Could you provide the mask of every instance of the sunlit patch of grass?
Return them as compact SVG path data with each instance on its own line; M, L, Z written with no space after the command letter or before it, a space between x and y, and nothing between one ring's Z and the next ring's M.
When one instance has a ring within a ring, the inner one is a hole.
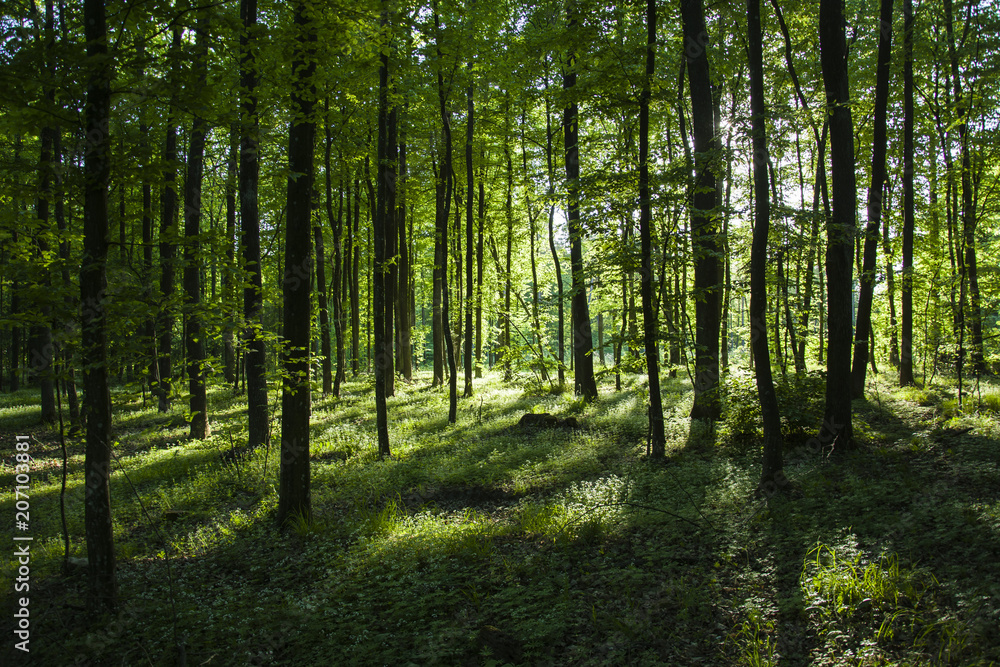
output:
M751 609L747 619L728 636L728 641L737 648L741 664L747 667L773 667L778 664L774 636L776 632L775 623L771 621L765 621L759 611L755 609Z

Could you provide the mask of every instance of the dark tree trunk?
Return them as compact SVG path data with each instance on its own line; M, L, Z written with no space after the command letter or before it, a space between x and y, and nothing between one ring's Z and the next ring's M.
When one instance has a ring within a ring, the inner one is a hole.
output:
M334 246L333 256L331 262L333 272L331 289L333 305L333 319L336 342L336 371L331 379L330 361L331 351L330 347L328 314L324 317L325 306L321 306L321 331L322 353L327 360L323 364L324 386L324 393L330 393L339 398L342 384L346 376L346 366L344 332L344 318L342 296L342 284L344 280L342 240L345 216L343 208L344 200L344 188L347 182L341 177L339 185L339 198L337 214L334 218L332 204L332 171L331 158L332 138L328 122L325 131L326 148L325 155L327 214L333 232ZM322 255L322 233L316 233L319 282L321 286L321 303L327 300L324 281L325 277ZM346 215L348 225L351 216L349 190Z
M843 0L821 0L819 12L821 61L830 125L832 179L833 183L832 214L829 220L826 264L828 309L827 316L828 338L826 404L824 423L819 438L822 445L841 450L854 448L850 391L852 323L852 254L855 230L856 191L853 124L851 116Z
M310 305L312 249L312 227L311 220L314 167L315 122L313 117L316 95L314 77L316 69L316 35L314 26L308 17L304 0L294 2L295 53L292 66L291 99L292 120L289 131L286 236L283 282L283 335L285 344L282 354L283 377L282 394L281 449L277 522L283 526L296 517L308 520L311 516L310 469L309 456L310 444L309 421L310 416L309 361L311 336Z
M257 86L258 82L256 38L252 34L257 26L257 0L241 0L240 10L244 28L240 38L241 52L240 74L241 78L241 134L239 184L243 263L248 275L244 295L244 318L245 368L248 406L248 447L252 449L267 443L269 434L265 346L261 328L263 297L258 197L259 167L258 143L259 133L259 119L257 113Z
M439 63L437 71L439 110L441 116L445 154L441 169L443 184L441 215L438 229L441 236L440 278L441 284L441 331L444 339L449 370L449 422L454 424L457 419L457 378L454 342L451 331L449 307L449 289L447 269L448 231L453 182L451 115L447 108L447 97L442 69L444 65ZM440 22L436 0L433 4L436 49L439 60L442 59Z
M555 205L554 201L555 191L553 132L551 125L551 104L547 94L545 99L546 113L546 152L548 179L548 198L550 202L548 214L548 242L554 265L556 281L557 315L557 325L556 348L558 352L558 381L561 388L565 383L565 350L564 341L565 337L564 324L564 289L560 257L555 243L554 224L554 217ZM546 69L545 87L548 92L548 78Z
M444 237L444 231L442 227L445 206L444 199L446 174L442 173L436 173L435 184L435 235L433 277L432 318L433 366L433 387L439 386L444 383L444 341L442 311L443 280L445 275L444 269L446 258L446 253L443 245Z
M484 236L485 208L485 190L484 186L485 174L485 165L482 169L479 185L477 242L476 255L476 268L477 272L476 283L476 378L482 378L482 363L482 299Z
M718 190L720 141L715 132L712 88L707 51L708 39L701 0L681 0L681 6L691 101L694 145L695 179L692 197L691 224L692 251L694 259L694 290L696 314L696 347L694 384L695 394L691 418L714 421L721 417L721 405L719 393L719 340L722 298L720 260L722 246L715 214L718 207Z
M84 368L85 409L87 417L85 464L85 525L88 565L88 583L87 606L92 614L102 614L117 607L117 582L110 494L111 444L111 403L107 372L105 292L108 226L108 184L110 172L110 94L111 61L108 56L105 8L102 0L84 0L84 19L90 78L85 112L86 134L84 223L84 247L80 265L81 305L81 354L88 362Z
M779 408L774 388L766 332L767 328L766 317L767 294L766 275L770 213L768 164L769 160L766 138L766 112L764 100L763 57L763 36L760 17L760 0L747 0L749 69L750 71L753 175L754 179L754 222L751 255L750 282L750 304L751 342L755 358L755 375L764 429L762 474L760 487L766 494L784 484L782 449L783 444Z
M174 311L173 297L175 292L177 241L179 234L177 227L177 208L178 196L176 184L177 160L177 126L175 106L176 100L172 97L168 114L163 156L164 167L159 240L160 274L160 306L158 322L159 343L158 348L159 358L158 362L160 382L158 396L160 412L166 412L170 406L173 379L172 356L173 345ZM172 40L172 51L176 53L181 48L181 26L174 26ZM176 84L179 66L175 62L171 77Z
M320 347L323 397L332 394L339 398L339 378L334 388L330 333L329 300L334 301L334 326L337 339L338 353L342 351L342 342L339 316L340 284L340 239L343 217L343 178L340 179L338 191L339 195L338 210L335 217L333 209L332 167L331 163L332 143L329 114L329 97L325 99L324 118L325 138L324 145L325 200L326 214L334 236L334 252L331 262L333 273L332 295L328 293L328 286L326 280L326 258L322 227L319 223L314 227L314 234L318 299ZM338 377L343 368L338 356Z
M978 221L975 208L972 178L971 153L967 116L971 105L963 90L961 78L962 71L955 43L952 0L945 0L944 5L950 63L954 96L955 114L961 153L961 165L962 227L960 239L961 251L959 255L960 291L959 308L961 312L962 328L960 335L959 353L960 363L964 362L965 348L964 341L965 329L967 325L971 336L971 363L973 372L978 378L985 370L982 324L975 235ZM961 378L959 384L959 405L962 401ZM960 379L964 368L959 368Z
M914 214L914 153L913 132L914 128L913 81L913 13L912 0L903 0L904 24L904 128L903 165L903 198L902 261L901 345L899 371L899 381L901 387L914 384L912 353L913 349L913 309L912 305L914 232L915 223ZM932 178L931 187L936 187L936 180Z
M52 424L57 420L55 389L55 359L51 323L52 307L44 298L39 300L35 308L38 319L31 327L28 341L29 373L28 379L39 387L40 397L41 419L43 423ZM35 288L43 292L51 291L51 270L46 258L50 250L49 236L50 232L49 210L53 194L54 166L53 149L59 133L57 128L49 126L41 128L38 170L39 181L35 212L39 225L34 237L35 263L38 271ZM43 67L50 70L56 69L52 57L55 41L53 0L46 0L46 11L43 28L40 32L40 44L43 48ZM43 85L42 90L46 105L56 111L55 91L51 85Z
M398 172L396 194L396 203L397 209L396 222L399 264L396 299L396 318L398 357L398 369L407 382L412 381L412 355L411 330L413 325L412 314L412 295L410 285L411 264L406 223L407 219L406 192L407 165L406 116L405 112L409 105L404 103L404 115L398 131L399 142L398 155Z
M360 291L359 287L361 258L360 251L360 201L361 197L360 182L356 179L354 185L355 199L354 216L352 230L352 240L348 248L349 253L353 247L353 259L351 264L350 287L352 345L352 372L355 377L360 373Z
M589 402L597 398L598 392L593 369L593 342L585 282L582 245L583 229L580 220L580 172L578 134L578 106L575 100L577 71L576 55L571 51L567 59L567 69L564 75L563 86L570 100L564 112L564 143L567 183L567 220L571 245L573 341L575 369L575 381L584 400ZM567 28L571 40L576 31L577 22L575 3L571 2L567 8Z
M384 343L387 356L384 361L385 392L387 397L395 396L394 313L397 293L398 277L396 217L397 137L398 107L390 100L384 162L384 171L380 172L385 182L381 185L386 199L383 235L385 249L383 270L385 287L384 302ZM390 83L390 95L395 96L395 86Z
M206 378L207 355L202 323L201 260L200 222L201 218L201 192L207 124L201 109L195 115L189 141L187 173L185 184L185 221L184 266L183 276L186 314L185 343L190 396L189 407L191 415L190 438L201 440L211 434L209 429ZM199 86L204 86L207 76L207 19L202 12L197 21L196 51L194 68L197 72Z
M871 179L868 195L867 213L868 217L865 233L863 265L861 269L857 316L854 335L854 352L851 379L851 398L863 398L866 372L870 352L868 343L871 332L871 314L875 283L879 236L883 205L882 196L886 178L887 128L887 111L890 77L893 0L880 0L880 26L874 107Z
M227 163L226 194L226 266L222 275L223 299L225 311L225 322L223 332L223 356L225 381L236 390L237 383L234 323L237 319L237 310L234 275L235 259L235 242L237 211L237 188L240 127L234 123L230 129L230 146Z
M473 316L474 296L473 292L474 280L474 229L473 224L474 194L473 149L474 127L474 87L471 82L467 88L467 117L465 154L466 162L466 249L465 275L466 281L465 304L465 335L464 358L465 384L463 397L471 397L473 393ZM472 75L471 62L468 68L470 76Z
M372 274L375 359L375 393L378 449L380 458L391 456L388 429L387 402L387 375L391 372L392 340L387 337L388 330L386 326L387 303L386 296L387 229L391 227L388 218L395 213L390 205L391 197L389 190L390 169L388 163L390 158L389 61L387 47L384 47L380 57L378 111L377 168L377 185L376 214L373 232L374 244L374 260ZM381 29L384 35L388 34L389 16L387 0L382 0Z
M640 226L642 264L641 279L644 342L649 386L649 406L648 411L650 455L653 459L662 459L665 455L665 440L659 370L658 347L657 343L658 329L657 315L653 303L652 220L649 172L649 105L651 94L651 83L655 72L656 26L657 15L656 0L647 0L646 9L647 37L645 78L640 98L639 139L639 176Z
M56 412L53 343L50 319L52 308L43 301L35 309L41 320L30 326L28 342L28 381L38 386L40 391L41 419L44 423L54 423L57 417ZM34 237L35 260L40 269L40 275L34 288L45 291L51 290L51 282L44 258L49 253L49 205L52 194L52 149L57 129L46 127L41 130L40 160L38 165L39 185L35 214L41 225Z
M76 312L76 300L71 296L72 286L70 271L71 248L67 233L69 228L66 218L63 200L64 192L62 177L62 149L60 136L57 132L53 149L53 163L55 167L56 185L55 217L62 240L59 245L59 255L62 262L61 272L62 282L66 294L64 302L68 312ZM66 320L64 329L67 341L62 348L64 386L68 401L70 414L71 434L78 435L80 428L80 411L73 360L73 333L76 327L74 320ZM152 241L147 247L146 267L147 285L152 285ZM155 343L151 329L146 329L153 352L150 368L154 373L158 370L155 357ZM150 236L152 232L152 222L148 206L144 220L144 229L148 224ZM147 327L152 327L152 316L147 322ZM147 180L146 189L148 193L149 184Z

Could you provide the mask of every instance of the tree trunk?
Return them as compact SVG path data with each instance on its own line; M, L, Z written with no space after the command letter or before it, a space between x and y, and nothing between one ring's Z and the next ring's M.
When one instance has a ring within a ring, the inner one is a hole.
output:
M161 216L159 237L160 277L160 308L158 322L158 343L160 384L158 394L159 412L164 413L169 409L173 386L172 351L173 345L174 311L173 296L175 291L177 240L179 236L176 219L178 198L176 186L177 152L176 97L172 97L168 114L163 156L165 167L163 175L163 191L161 197ZM179 51L181 42L181 28L178 24L173 30L171 50L175 53ZM176 85L180 65L174 63L171 78Z
M465 275L466 281L465 304L465 338L464 357L465 385L463 393L464 398L473 396L473 331L474 281L474 233L473 220L474 198L473 155L474 121L474 87L471 81L467 88L467 114L465 155L466 161L466 249ZM471 61L468 66L470 78L472 75Z
M645 78L640 98L639 139L639 176L640 228L642 261L641 282L644 340L649 389L648 423L649 427L649 449L652 459L663 459L665 455L665 440L662 401L660 391L658 348L657 344L658 328L657 314L653 304L652 213L649 177L649 103L651 95L651 84L655 71L656 29L656 0L647 0L646 11L647 34Z
M914 128L913 83L913 13L912 0L903 0L904 24L904 125L903 168L903 197L902 264L901 343L899 373L900 386L914 385L912 353L913 349L913 308L912 304L914 232L915 223L914 214L914 153L913 132ZM932 192L936 185L935 179L931 179ZM937 202L931 201L932 207ZM935 159L932 152L931 161Z
M584 273L582 240L583 230L580 220L580 186L579 182L580 172L578 134L578 106L575 100L576 72L576 54L571 50L567 58L567 68L564 74L563 86L570 100L564 112L564 143L567 183L567 220L571 245L573 341L575 368L575 381L584 400L588 402L597 399L598 393L593 368L592 348L593 344ZM567 8L567 28L571 41L576 32L577 23L575 2L571 1Z
M266 443L269 435L265 345L261 329L263 297L258 196L259 168L258 150L259 120L257 113L257 87L258 81L255 31L257 23L257 0L241 0L240 8L243 25L240 41L241 113L241 135L239 181L240 217L242 240L242 261L248 274L244 295L244 320L245 368L247 395L248 447L253 449Z
M237 318L234 275L235 259L235 233L237 214L237 179L240 129L236 123L230 127L230 148L227 163L226 192L226 265L222 276L223 300L225 311L225 322L223 330L223 356L225 381L236 390L237 385L234 323Z
M761 25L759 0L747 0L749 69L750 69L753 177L754 185L754 222L751 255L750 282L750 306L751 342L756 360L754 368L763 424L763 459L760 489L769 494L784 484L782 449L783 443L779 409L773 383L767 336L766 310L767 294L766 274L770 212L768 169L769 159L766 138L766 112L764 100L763 56L763 37Z
M854 337L854 353L851 380L851 398L863 398L869 352L874 355L874 350L869 351L868 346L871 330L871 314L875 283L877 254L883 204L882 200L884 183L886 179L887 127L887 109L890 77L893 0L881 0L880 11L880 26L874 107L872 165L867 209L868 221L865 232L864 255L860 278L860 289Z
M554 231L555 191L553 132L551 125L551 104L547 93L545 97L546 115L546 153L548 180L548 198L550 202L548 214L548 242L553 261L556 280L557 324L556 348L558 352L558 378L559 386L563 387L565 383L564 308L564 289L560 258L556 247ZM546 57L545 89L548 93L548 61Z
M80 265L81 305L81 354L88 362L84 367L85 410L87 415L85 463L85 525L88 565L87 605L91 614L99 615L118 607L116 565L110 496L111 444L111 426L112 412L107 370L105 293L108 226L108 186L110 171L110 96L111 60L108 56L105 8L102 0L84 0L84 20L90 78L85 113L86 132L84 226L84 247Z
M854 447L851 408L850 381L852 319L852 255L855 226L856 194L853 125L851 114L843 0L821 0L819 17L820 29L821 64L829 113L833 191L831 216L828 223L827 267L828 331L826 405L824 422L819 438L821 445L832 446L836 450L850 449Z
M206 377L207 355L202 322L201 263L201 193L207 124L201 109L195 115L189 141L187 173L185 184L185 231L183 280L184 284L186 317L185 340L189 386L190 438L198 440L206 438L211 433L209 428ZM202 12L198 18L194 65L200 87L204 86L207 79L207 39L208 19Z
M289 131L285 264L283 276L283 335L285 344L282 351L283 380L282 389L281 449L277 522L281 526L298 517L307 521L311 516L310 473L309 453L310 447L309 419L310 415L309 363L311 335L311 298L312 229L311 218L314 169L315 122L313 116L317 88L313 79L316 69L316 32L306 13L306 2L299 0L293 4L295 37L294 58L292 66L291 99L292 120Z
M722 249L716 217L718 202L719 155L721 146L715 132L712 88L707 51L708 39L701 0L682 0L681 5L691 100L694 145L695 179L692 198L691 223L692 252L694 259L694 285L696 332L696 349L694 386L695 394L691 415L693 419L716 421L721 417L721 403L719 393L719 337L721 321L721 275L719 259Z
M411 332L413 324L412 314L412 295L410 287L411 262L406 223L407 219L406 192L407 166L406 113L399 127L398 170L396 197L397 214L396 218L399 264L396 299L396 312L398 359L398 370L408 382L412 381L412 351ZM408 104L403 104L404 111L408 109Z

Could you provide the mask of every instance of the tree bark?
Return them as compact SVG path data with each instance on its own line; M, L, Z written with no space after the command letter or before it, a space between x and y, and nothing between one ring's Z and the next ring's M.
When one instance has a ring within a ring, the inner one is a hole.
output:
M750 304L751 342L755 358L755 377L763 424L763 458L760 488L766 493L775 490L784 483L782 448L783 444L779 408L774 388L766 332L767 283L766 278L770 216L768 153L766 137L766 110L764 101L763 52L763 35L760 16L760 0L747 0L749 70L750 74L752 152L754 191L754 222L751 255L750 282Z
M821 63L829 115L833 190L832 212L827 225L828 238L826 263L828 308L827 317L828 337L826 403L824 424L818 438L822 446L832 446L836 451L854 448L851 407L850 380L852 317L852 255L855 227L856 192L853 125L851 114L843 0L821 0L819 14Z
M295 37L294 58L292 66L291 99L292 120L289 131L285 264L283 278L283 328L284 346L282 352L283 379L282 390L281 450L277 523L282 526L297 517L308 521L311 516L310 473L309 453L310 447L309 419L310 415L309 363L311 334L311 297L312 229L311 220L314 166L315 121L313 115L316 96L316 85L313 79L316 69L316 34L304 0L293 3Z
M915 223L914 212L914 153L913 132L914 128L913 83L913 13L912 0L903 0L904 26L904 125L903 168L902 288L899 381L901 387L914 384L912 352L913 348L913 308L912 304L914 232ZM936 185L935 179L931 180L932 193Z
M474 84L470 81L467 90L467 113L465 154L466 162L466 249L465 275L466 281L465 304L465 333L464 360L465 382L463 397L473 397L473 349L474 265L474 228L473 224L474 196L473 147L475 110L474 101ZM472 77L472 62L468 66L469 77Z
M159 238L160 276L160 308L158 322L158 343L160 384L158 394L159 412L164 413L169 409L173 386L172 351L173 345L174 311L173 296L175 291L177 240L179 236L176 219L178 198L176 186L177 152L176 93L170 101L163 154L164 169ZM178 24L173 30L171 52L178 54L181 43L181 28ZM175 84L179 67L175 60L171 76Z
M657 13L655 0L647 0L646 7L647 34L645 76L640 98L639 139L639 173L640 229L642 262L641 279L644 343L649 387L648 428L650 456L654 459L663 459L665 455L665 440L662 401L660 390L658 347L657 343L658 331L657 314L653 304L652 213L649 177L649 105L651 94L651 83L655 72L656 30Z
M206 375L207 355L202 320L201 259L201 193L207 125L204 115L204 108L196 111L189 140L187 173L185 184L185 231L183 280L185 293L185 312L186 316L185 341L189 386L190 438L200 440L206 438L210 433L207 396ZM207 38L208 21L203 11L198 18L194 65L200 87L204 86L207 79Z
M890 77L893 0L880 0L880 26L874 107L872 165L867 209L868 221L865 232L863 265L861 269L857 316L854 335L854 353L851 380L851 398L863 398L867 364L869 360L869 340L871 332L871 314L875 283L879 236L883 203L883 189L886 178L887 128L887 111Z
M88 564L88 582L87 605L91 614L102 614L117 607L118 598L110 490L112 408L107 375L106 316L105 304L108 215L107 195L110 170L110 97L111 61L108 57L107 32L104 3L100 0L85 0L84 10L88 71L92 73L88 86L85 113L86 133L84 227L84 247L80 265L81 305L81 354L88 361L84 368L85 409L87 416L85 463L85 522Z
M258 82L256 38L257 14L257 0L241 0L240 8L243 27L240 38L241 122L239 188L242 259L244 267L248 274L243 296L246 388L247 387L248 448L253 449L267 443L269 429L265 345L261 330L262 322L263 291L258 196L259 168L258 142L259 136L259 120L257 112L257 86Z
M691 415L693 419L716 421L721 417L721 403L719 393L719 337L721 322L721 275L719 258L722 248L717 221L720 142L715 132L712 88L707 51L708 38L701 0L681 0L681 7L691 102L694 145L695 179L692 198L691 223L692 252L694 259L694 295L695 299L696 345L694 388L695 392Z
M578 134L578 105L575 101L577 72L576 54L571 50L567 59L567 67L563 79L563 86L571 101L564 111L564 144L567 180L567 220L571 245L573 341L576 386L586 402L596 400L598 392L593 369L593 342L585 282L582 243L584 233L580 220L580 183L580 172ZM567 8L567 29L572 39L577 30L577 23L575 2L571 0Z

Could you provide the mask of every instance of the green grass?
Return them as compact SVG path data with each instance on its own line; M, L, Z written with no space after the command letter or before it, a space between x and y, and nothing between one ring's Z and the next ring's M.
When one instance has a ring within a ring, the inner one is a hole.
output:
M987 665L1000 662L1000 482L997 476L998 430L990 403L1000 392L985 384L978 409L951 410L949 388L895 390L877 378L866 401L855 402L860 451L828 460L802 447L822 399L821 377L794 379L779 394L802 399L785 407L786 469L794 492L765 499L755 495L759 450L753 410L747 378L734 378L726 410L732 419L712 431L687 419L691 398L688 382L664 379L663 394L668 446L665 466L645 460L645 377L628 377L620 394L606 382L599 401L588 406L563 393L488 376L476 382L476 397L460 401L458 423L447 424L447 394L422 377L412 385L397 381L397 396L389 399L392 460L377 459L370 378L345 383L343 399L315 398L312 421L312 518L297 518L285 532L275 528L278 451L260 450L238 466L222 466L220 453L247 440L242 399L218 389L212 393L211 438L188 442L179 400L172 414L160 415L134 392L116 391L115 460L111 486L121 602L117 617L94 617L84 612L86 577L61 574L62 542L59 509L61 454L56 433L38 423L38 402L30 390L0 397L0 439L5 445L0 514L14 519L12 444L15 433L32 435L31 560L32 663L59 666L77 654L85 664L176 664L182 643L188 664L235 665L936 665ZM70 440L66 505L72 557L83 557L83 442ZM577 416L582 429L526 432L514 427L525 411ZM0 591L12 592L15 562L0 560ZM9 643L2 648L4 664L15 658Z

